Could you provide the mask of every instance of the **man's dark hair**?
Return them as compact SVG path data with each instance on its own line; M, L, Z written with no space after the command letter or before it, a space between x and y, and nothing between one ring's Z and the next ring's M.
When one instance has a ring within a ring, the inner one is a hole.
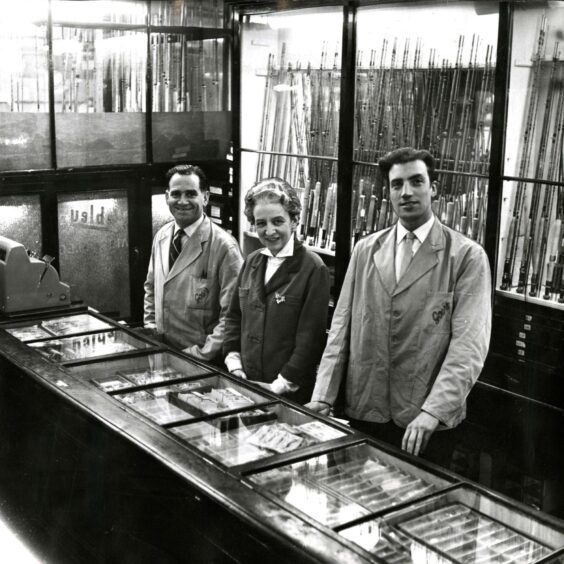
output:
M203 170L199 166L186 164L181 164L173 167L167 171L166 175L167 183L176 174L188 176L191 175L196 175L199 179L199 188L202 193L209 191L209 186L207 178Z
M391 151L378 160L378 165L384 182L386 186L389 184L389 172L393 165L398 164L403 164L419 160L423 161L425 163L428 173L429 179L432 183L435 179L435 161L433 156L426 150L417 150L411 147L404 147Z

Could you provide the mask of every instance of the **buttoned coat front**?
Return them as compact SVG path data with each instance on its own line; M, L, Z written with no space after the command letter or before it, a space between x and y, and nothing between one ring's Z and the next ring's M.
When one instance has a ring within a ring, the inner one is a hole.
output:
M171 240L174 232L174 221L167 224L158 231L154 238L150 263L145 284L144 322L146 327L156 327L157 332L163 335L166 342L198 358L205 360L216 360L220 358L223 342L225 317L243 260L237 243L233 237L206 217L203 222L188 240L170 271L166 275Z
M240 274L237 286L238 290L234 293L226 320L224 354L234 351L240 352L244 371L249 379L269 383L273 382L279 374L299 387L298 391L288 397L302 403L309 400L315 380L316 371L326 340L326 335L329 295L329 277L327 268L319 257L296 241L294 255L284 261L266 285L264 281L267 257L258 250L249 255Z
M395 279L395 226L362 239L355 247L334 315L327 346L322 359L312 400L334 403L342 378L346 380L346 414L352 418L375 422L393 421L404 428L423 410L437 417L444 426L453 427L465 417L465 400L481 371L489 345L491 325L491 279L488 258L480 245L435 220L433 227L398 284Z

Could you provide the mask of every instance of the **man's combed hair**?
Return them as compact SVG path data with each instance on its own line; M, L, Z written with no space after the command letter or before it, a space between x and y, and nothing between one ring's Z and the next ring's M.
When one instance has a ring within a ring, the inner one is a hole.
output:
M277 177L273 177L259 181L249 189L245 197L245 214L250 223L254 225L254 208L259 201L263 201L271 203L280 203L293 221L298 221L301 210L301 203L295 189L286 181Z
M168 170L166 174L166 179L168 183L175 174L183 175L184 176L195 175L200 179L199 186L201 192L206 192L209 190L209 186L207 178L204 172L200 167L196 165L184 164L180 164L175 166Z
M389 173L392 167L396 164L403 164L419 160L423 161L427 168L429 179L431 182L435 180L435 161L433 156L426 150L417 150L411 147L402 147L388 153L378 160L378 165L384 182L388 186L389 178Z

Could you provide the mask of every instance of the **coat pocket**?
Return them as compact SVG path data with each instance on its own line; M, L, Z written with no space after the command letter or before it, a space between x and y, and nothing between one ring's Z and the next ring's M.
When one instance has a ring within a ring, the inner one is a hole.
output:
M212 283L211 279L192 276L190 277L187 300L187 305L189 309L213 309L212 298Z
M451 332L451 323L453 304L453 298L454 294L451 292L428 292L427 298L423 314L424 325L427 332L432 333L447 334Z

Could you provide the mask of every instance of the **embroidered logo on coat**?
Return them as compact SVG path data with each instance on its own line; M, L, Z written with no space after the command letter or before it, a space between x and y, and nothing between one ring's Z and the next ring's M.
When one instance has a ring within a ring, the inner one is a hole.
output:
M446 313L450 311L450 305L448 302L444 302L440 309L436 310L432 312L432 317L435 324L436 325L440 324L439 323Z
M202 287L195 290L195 297L196 303L200 304L206 301L209 295L209 289L206 287Z

